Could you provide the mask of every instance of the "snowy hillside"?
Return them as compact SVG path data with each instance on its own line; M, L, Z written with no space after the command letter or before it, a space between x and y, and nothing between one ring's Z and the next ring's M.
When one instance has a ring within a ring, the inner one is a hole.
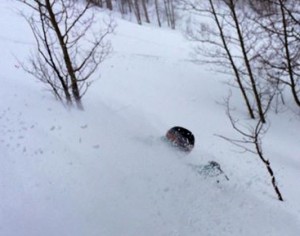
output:
M254 154L237 152L235 147L215 135L220 134L230 137L236 135L230 125L223 106L219 104L228 93L228 85L224 84L224 76L211 71L208 67L193 64L189 57L191 46L179 32L147 26L141 26L115 18L117 24L116 33L112 37L113 53L101 66L99 75L84 98L85 111L66 110L46 91L44 86L22 71L17 60L25 61L34 45L29 27L16 12L16 2L4 0L0 3L0 20L1 24L0 41L1 60L0 71L0 235L7 236L154 236L178 235L183 236L251 236L255 235L274 236L298 236L300 231L300 190L299 186L300 172L300 147L299 142L300 116L289 111L273 116L271 127L264 140L265 155L270 159L285 201L281 202L277 200L264 167ZM160 139L174 125L181 125L192 130L197 140L194 150L187 155L174 150ZM220 178L208 178L196 172L192 165L204 165L211 160L219 162L229 179Z

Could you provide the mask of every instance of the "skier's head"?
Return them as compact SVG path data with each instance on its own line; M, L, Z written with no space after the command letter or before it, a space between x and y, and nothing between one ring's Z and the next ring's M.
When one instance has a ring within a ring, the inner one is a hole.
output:
M188 130L182 127L176 126L172 128L166 133L166 138L175 146L179 148L184 151L188 151L188 152L192 150L194 146L195 140L194 136L191 131Z

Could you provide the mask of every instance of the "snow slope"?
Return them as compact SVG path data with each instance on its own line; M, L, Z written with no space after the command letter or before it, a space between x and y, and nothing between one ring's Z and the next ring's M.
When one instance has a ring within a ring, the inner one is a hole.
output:
M0 71L0 178L0 236L52 236L56 235L73 236L167 235L242 236L264 235L275 236L298 236L300 231L299 148L299 115L287 112L272 117L272 126L264 140L265 154L269 156L285 199L284 203L277 201L266 171L257 158L250 153L237 153L235 148L214 134L222 134L230 137L235 135L231 128L222 106L218 104L227 93L228 87L223 84L224 76L213 72L204 66L195 65L189 61L190 45L179 32L147 26L142 27L116 18L118 26L112 40L114 51L101 67L101 75L95 76L95 81L84 99L85 111L66 110L47 93L42 85L23 72L16 59L25 60L34 44L28 26L16 13L16 2L0 0L0 20L2 28L0 35L1 58ZM196 138L196 148L188 156L177 152L161 141L160 137L173 125L182 125L192 130ZM205 164L210 160L218 161L230 179L216 184L216 179L203 177L193 170L191 164Z

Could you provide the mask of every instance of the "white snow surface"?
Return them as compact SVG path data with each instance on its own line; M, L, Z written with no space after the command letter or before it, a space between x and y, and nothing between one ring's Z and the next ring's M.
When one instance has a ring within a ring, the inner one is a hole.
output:
M1 60L0 71L0 236L138 236L142 235L157 236L173 235L188 236L251 236L255 235L274 236L298 236L300 231L300 153L299 136L300 122L299 115L288 111L271 116L271 128L263 140L264 154L270 160L285 201L281 202L277 200L266 169L256 156L250 153L237 152L237 148L215 135L236 136L226 116L224 106L219 104L228 93L229 86L224 84L225 76L214 72L207 66L193 64L190 60L191 45L180 32L148 25L142 26L115 18L118 26L111 40L114 50L94 77L95 81L83 100L85 111L79 111L75 109L67 110L47 92L44 85L38 82L20 68L19 61L25 61L35 45L28 24L15 11L21 5L12 1L2 0L0 4L0 20L1 24L0 41ZM174 150L160 139L168 129L176 124L192 130L197 140L194 150L187 155ZM219 162L230 180L217 183L215 178L206 178L198 174L190 165L204 165L211 160ZM241 111L245 111L240 97L236 96Z

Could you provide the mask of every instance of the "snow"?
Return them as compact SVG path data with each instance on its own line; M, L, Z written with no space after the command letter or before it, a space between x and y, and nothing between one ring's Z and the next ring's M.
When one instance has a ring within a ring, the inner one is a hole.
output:
M256 235L283 236L298 236L300 231L300 190L298 182L300 177L299 144L299 115L288 111L271 115L271 127L263 141L265 155L269 157L285 201L281 202L277 200L265 168L255 155L248 153L241 153L233 146L215 135L220 134L231 137L236 135L230 125L223 106L219 104L228 92L228 86L224 84L225 76L211 71L208 67L194 64L190 60L191 45L180 32L148 26L141 26L119 19L115 19L118 26L111 40L114 51L101 66L100 73L94 77L95 81L84 98L85 111L67 110L53 98L43 85L32 78L20 68L19 61L25 61L34 45L30 29L15 10L21 7L12 1L0 1L1 42L0 89L0 235L9 236L44 236L63 235L67 236L172 235L212 235L251 236ZM189 155L178 153L160 139L171 126L181 125L192 130L196 138L196 146ZM190 165L203 165L211 160L218 161L230 180L217 183L215 179L199 175Z

